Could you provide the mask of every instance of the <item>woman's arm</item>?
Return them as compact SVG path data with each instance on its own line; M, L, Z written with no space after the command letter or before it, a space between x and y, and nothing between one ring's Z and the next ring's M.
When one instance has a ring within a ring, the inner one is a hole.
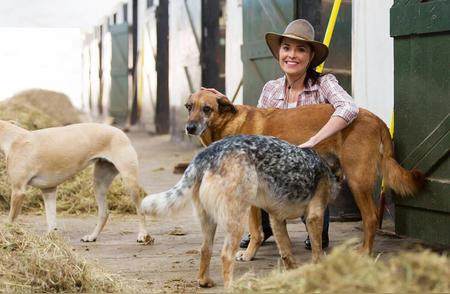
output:
M334 134L345 128L348 124L346 120L338 116L332 116L328 122L320 129L318 133L317 133L306 142L300 145L299 146L299 147L304 148L311 148L313 147L322 141L328 138Z
M320 88L321 95L333 106L335 110L330 119L317 133L306 142L298 146L304 148L309 147L313 147L322 141L330 137L347 126L357 117L359 110L350 95L339 85L337 80L333 75L329 74L321 77Z

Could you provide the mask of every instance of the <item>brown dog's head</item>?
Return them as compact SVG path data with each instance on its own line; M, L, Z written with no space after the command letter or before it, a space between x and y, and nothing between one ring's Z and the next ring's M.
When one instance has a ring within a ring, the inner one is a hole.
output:
M228 119L237 112L236 108L227 97L216 94L208 90L200 90L189 97L185 105L189 113L188 121L187 121L185 129L187 134L199 136L208 128L214 127L222 124L226 120Z

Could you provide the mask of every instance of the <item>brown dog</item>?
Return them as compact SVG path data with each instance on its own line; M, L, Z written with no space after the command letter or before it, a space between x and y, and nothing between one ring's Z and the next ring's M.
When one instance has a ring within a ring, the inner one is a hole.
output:
M339 157L343 170L362 216L364 236L362 252L371 253L377 226L377 218L376 207L372 199L372 195L379 169L387 186L391 188L399 195L413 195L423 184L423 176L418 170L409 171L401 167L394 158L392 144L388 128L382 120L372 113L364 109L360 109L358 117L346 128L314 147L320 153L331 152ZM201 141L206 145L231 135L244 134L271 135L297 145L306 141L320 130L329 119L334 110L331 105L325 104L305 106L298 108L285 110L275 109L260 109L255 107L243 105L233 105L226 97L217 95L207 90L202 90L191 95L185 105L189 112L189 117L186 126L186 132L191 135L200 136ZM251 240L246 252L238 254L238 259L247 261L253 258L262 241L262 235L259 209L252 207L249 222Z

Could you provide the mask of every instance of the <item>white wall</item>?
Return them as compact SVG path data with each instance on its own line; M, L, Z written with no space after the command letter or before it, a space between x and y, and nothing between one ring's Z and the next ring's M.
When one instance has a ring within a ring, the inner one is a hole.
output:
M201 0L189 0L185 1L175 0L169 1L169 86L170 120L172 139L185 139L184 127L187 117L187 112L183 106L189 96L193 92L199 89L201 85L201 70L200 61L201 39ZM193 28L191 27L188 15L188 10L192 18ZM199 39L196 41L193 30ZM190 87L188 76L190 78L192 90Z
M82 43L80 29L76 28L0 28L0 38L2 42L0 49L0 82L2 86L0 88L0 100L5 99L20 91L31 88L43 88L62 92L69 96L76 107L81 108L82 104L81 92L82 84L81 79L82 75L81 64L81 57Z
M241 46L243 42L242 15L242 0L227 0L226 7L226 13L227 17L226 22L226 85L226 95L231 99L238 89L239 84L243 76L243 64L241 58ZM242 90L241 86L236 97L235 104L243 104Z
M389 10L393 3L393 0L379 1L364 1L354 0L352 3L352 71L352 94L356 102L359 106L367 109L373 112L385 121L389 127L393 109L394 93L393 82L394 84L393 41L389 33L390 23Z

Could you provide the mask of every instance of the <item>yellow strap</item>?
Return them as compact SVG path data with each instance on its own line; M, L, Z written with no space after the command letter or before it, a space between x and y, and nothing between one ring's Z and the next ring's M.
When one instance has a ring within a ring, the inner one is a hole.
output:
M335 0L332 9L330 17L323 42L328 48L331 41L332 33L333 35L334 28L339 10L341 4L341 0ZM323 71L324 63L323 61L323 63L319 65L316 69L317 72L320 73Z

